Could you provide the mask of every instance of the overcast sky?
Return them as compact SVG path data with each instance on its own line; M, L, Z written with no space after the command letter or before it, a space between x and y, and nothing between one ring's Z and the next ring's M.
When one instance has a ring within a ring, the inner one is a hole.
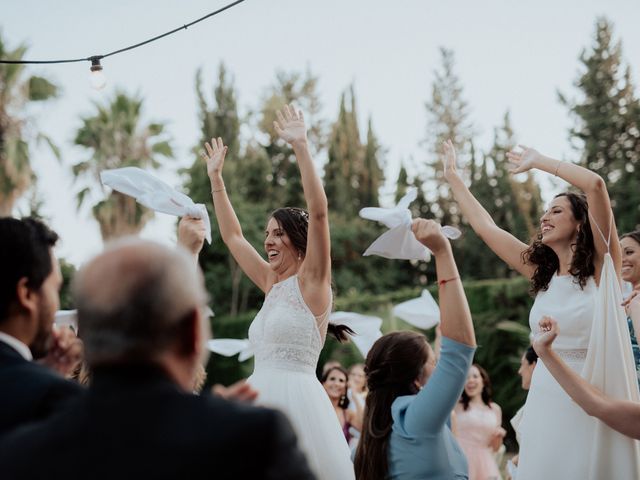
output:
M571 122L565 107L557 103L557 90L576 95L573 83L579 74L579 52L592 44L597 16L606 15L615 25L615 38L622 41L624 58L631 66L636 85L640 69L640 2L636 0L542 0L525 2L510 0L395 0L248 0L225 13L141 48L106 59L103 63L109 86L97 93L89 88L88 63L29 67L31 72L48 76L63 88L62 97L32 112L40 128L62 148L63 162L59 164L46 149L35 149L32 161L38 173L40 191L45 202L43 210L63 239L57 253L77 264L101 248L99 229L88 208L76 211L74 195L81 187L72 183L69 166L88 158L88 152L71 144L82 116L93 112L92 102L109 98L117 87L145 98L145 119L168 122L177 157L157 175L178 187L179 180L174 171L194 161L189 152L199 137L194 85L195 71L202 66L210 93L219 63L224 62L234 77L242 114L256 107L278 71L304 71L307 67L318 76L324 118L330 122L336 117L340 93L354 83L362 127L371 115L375 131L386 150L387 174L394 182L401 159L423 162L426 156L419 144L427 135L424 103L429 99L434 69L440 65L439 46L455 51L457 73L461 80L476 132L478 149L489 150L493 132L508 108L518 140L559 158L575 159L566 134ZM30 45L28 59L76 58L105 53L136 43L192 21L228 3L224 1L191 0L184 2L161 0L60 1L2 0L1 30L10 47L24 41ZM174 219L159 213L143 232L143 236L175 242ZM546 198L553 192L550 184L541 178Z

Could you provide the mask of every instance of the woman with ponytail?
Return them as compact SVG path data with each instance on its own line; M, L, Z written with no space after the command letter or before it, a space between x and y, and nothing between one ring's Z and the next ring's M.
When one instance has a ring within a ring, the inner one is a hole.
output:
M367 396L361 437L355 459L356 479L361 480L408 479L433 479L468 478L467 462L450 429L450 415L461 394L475 350L475 336L468 305L449 242L442 234L438 224L429 220L415 219L412 228L417 239L431 250L436 263L441 315L442 347L438 362L424 335L409 331L392 332L378 339L367 355L365 367L369 392Z
M243 236L240 224L226 193L222 170L227 149L220 137L204 145L207 151L204 155L211 184L215 212L223 240L244 272L266 295L262 308L249 328L249 337L255 356L254 372L247 381L260 393L256 403L283 411L289 417L311 467L319 480L353 479L354 475L348 447L330 401L314 373L327 331L344 338L346 327L330 326L328 320L332 304L330 243L327 200L321 181L315 171L307 143L306 128L302 113L286 105L277 115L279 120L273 124L280 137L291 145L297 160L308 210L288 207L277 209L270 217L265 229L264 249L267 257L266 261Z

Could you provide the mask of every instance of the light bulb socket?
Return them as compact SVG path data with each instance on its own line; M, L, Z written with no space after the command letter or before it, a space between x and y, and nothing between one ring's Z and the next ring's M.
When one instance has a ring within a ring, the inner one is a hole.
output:
M89 60L91 60L91 64L90 71L93 72L98 72L103 70L103 68L101 64L100 63L100 58L96 57L93 57Z

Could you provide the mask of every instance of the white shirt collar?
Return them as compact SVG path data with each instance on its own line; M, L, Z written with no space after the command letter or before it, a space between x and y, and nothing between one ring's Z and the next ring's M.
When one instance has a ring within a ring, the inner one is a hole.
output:
M8 345L14 349L24 358L28 361L32 361L33 359L31 352L28 346L19 340L14 337L7 334L3 332L0 332L0 340Z

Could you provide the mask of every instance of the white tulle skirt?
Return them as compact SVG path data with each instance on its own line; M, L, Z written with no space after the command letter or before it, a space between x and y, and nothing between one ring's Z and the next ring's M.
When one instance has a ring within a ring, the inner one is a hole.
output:
M257 405L278 409L287 415L298 437L299 444L306 456L311 468L319 480L350 480L355 478L354 471L349 448L332 405L324 389L313 372L306 372L274 367L257 367L247 381L259 392Z

